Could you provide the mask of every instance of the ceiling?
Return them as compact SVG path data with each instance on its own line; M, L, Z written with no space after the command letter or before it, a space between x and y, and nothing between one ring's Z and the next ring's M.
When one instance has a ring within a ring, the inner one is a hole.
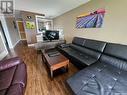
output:
M89 1L91 0L15 0L15 9L17 10L21 10L33 12L45 14L47 18L48 17L53 18L63 14L64 13L73 9L79 6L88 2Z

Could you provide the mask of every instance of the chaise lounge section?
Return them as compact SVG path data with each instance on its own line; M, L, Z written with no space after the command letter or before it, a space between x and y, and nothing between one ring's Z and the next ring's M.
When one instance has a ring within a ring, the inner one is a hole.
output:
M116 44L107 44L106 48L105 48L104 52L99 60L99 61L92 65L82 70L67 80L67 82L75 94L76 95L126 95L127 93L127 75L126 77L127 71L127 46Z
M1 61L0 62L0 95L24 95L25 87L26 89L27 75L26 66L25 64L20 58L16 57L14 58L9 59Z

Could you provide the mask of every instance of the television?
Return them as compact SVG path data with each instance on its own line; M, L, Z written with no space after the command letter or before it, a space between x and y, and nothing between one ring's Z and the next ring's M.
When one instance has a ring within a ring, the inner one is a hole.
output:
M43 40L46 41L59 40L59 31L53 30L46 30L44 34L43 33L44 37L43 35Z

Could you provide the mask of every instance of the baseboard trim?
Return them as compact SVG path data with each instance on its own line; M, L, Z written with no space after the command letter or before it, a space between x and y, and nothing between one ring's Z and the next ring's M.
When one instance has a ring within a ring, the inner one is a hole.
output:
M25 39L21 39L21 41L28 41Z
M18 40L13 46L11 49L14 49L16 46L21 40Z
M35 44L28 44L28 47L35 47Z

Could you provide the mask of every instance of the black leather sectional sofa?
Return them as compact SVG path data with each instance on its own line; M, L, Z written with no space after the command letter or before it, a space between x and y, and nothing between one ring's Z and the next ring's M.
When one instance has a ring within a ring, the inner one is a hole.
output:
M127 95L127 46L118 44L104 42L93 40L75 37L72 42L73 43L66 46L66 45L61 47L60 45L59 49L60 51L71 60L73 64L74 64L80 68L82 68L83 69L68 79L67 82L70 87L74 93L76 95Z

